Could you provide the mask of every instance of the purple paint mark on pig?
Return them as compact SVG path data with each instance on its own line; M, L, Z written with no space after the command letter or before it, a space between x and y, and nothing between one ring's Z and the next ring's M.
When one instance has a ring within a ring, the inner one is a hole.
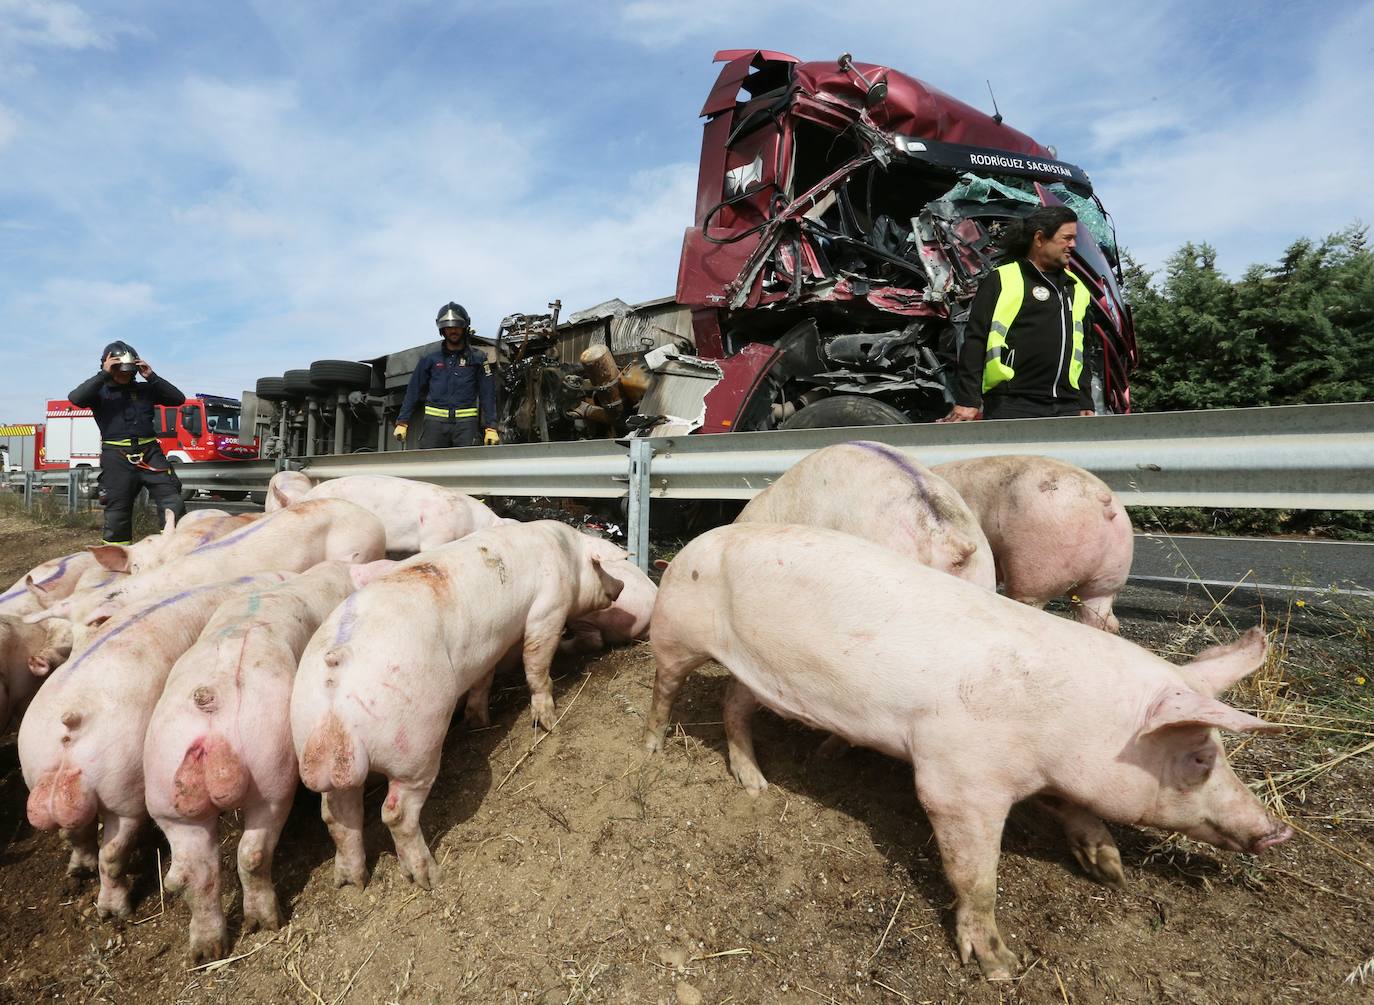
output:
M234 545L248 536L269 525L275 513L251 523L244 528L210 543L198 545L190 554L198 554Z
M75 553L59 558L56 570L49 576L34 585L40 587L60 579L64 574L69 561L81 553ZM25 595L28 591L26 586L22 586L0 596L0 602L8 601Z
M356 624L357 616L355 604L357 594L351 594L343 605L339 623L333 643L336 646L344 644L350 640Z
M97 640L75 660L63 666L61 669L68 678L84 663L87 658L113 639L156 611L188 598L208 591L222 588L226 583L220 582L180 592L151 605L128 618ZM251 582L254 577L244 576L230 582L239 584Z
M877 454L896 466L908 477L915 487L925 507L937 521L941 519L940 512L933 502L926 487L923 475L901 452L885 445L870 441L852 441L852 445Z

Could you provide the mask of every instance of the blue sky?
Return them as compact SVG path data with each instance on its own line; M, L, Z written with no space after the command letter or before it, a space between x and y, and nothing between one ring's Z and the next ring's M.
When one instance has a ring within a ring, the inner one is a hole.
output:
M488 333L506 312L540 310L557 296L569 312L615 296L631 302L672 293L682 231L691 221L703 99L715 76L714 51L755 45L822 60L844 52L915 75L983 108L990 76L1005 119L1089 170L1128 250L1155 267L1185 240L1213 242L1227 272L1272 259L1292 240L1374 220L1369 164L1374 163L1374 2L1101 4L1044 0L1033 9L984 1L868 0L862 4L643 0L595 5L528 0L491 4L410 0L376 3L0 0L0 346L9 365L0 377L0 422L27 421L94 370L101 345L123 337L184 390L237 394L261 377L322 358L362 358L428 341L438 305L457 298Z

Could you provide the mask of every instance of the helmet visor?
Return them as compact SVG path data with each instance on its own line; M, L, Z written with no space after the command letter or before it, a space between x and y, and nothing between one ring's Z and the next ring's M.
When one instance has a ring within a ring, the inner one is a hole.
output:
M452 309L446 311L438 317L436 323L439 330L454 328L466 331L469 326L469 322L467 318Z

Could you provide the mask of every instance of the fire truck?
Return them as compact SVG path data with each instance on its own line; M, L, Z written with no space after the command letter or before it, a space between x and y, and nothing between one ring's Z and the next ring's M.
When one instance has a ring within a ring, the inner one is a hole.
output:
M207 394L196 394L178 407L157 406L156 433L164 453L173 464L251 459L258 455L257 439L241 444L239 434L240 403L237 399ZM91 409L78 407L63 398L47 401L45 423L37 427L36 468L49 470L99 466L101 438Z

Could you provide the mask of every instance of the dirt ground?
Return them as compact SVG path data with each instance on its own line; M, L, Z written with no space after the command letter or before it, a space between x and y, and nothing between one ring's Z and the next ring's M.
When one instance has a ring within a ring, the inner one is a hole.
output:
M192 971L186 961L185 908L159 893L158 865L167 848L150 829L138 860L134 919L121 925L94 920L95 880L66 881L61 840L28 827L13 731L0 741L0 1001L400 1003L825 1003L1369 1002L1374 988L1344 981L1374 950L1374 755L1357 752L1374 732L1359 706L1280 737L1244 742L1235 760L1242 777L1280 793L1291 820L1307 832L1260 858L1228 854L1131 827L1115 827L1130 885L1119 893L1085 879L1054 829L1023 810L1008 823L1000 872L999 923L1026 966L1015 983L990 984L958 960L951 936L950 895L906 765L860 750L830 761L815 757L820 735L764 713L757 718L757 747L772 787L759 799L749 798L727 773L718 704L726 678L719 669L691 677L675 709L678 727L665 755L646 757L639 744L654 668L647 646L559 665L556 692L561 718L555 731L531 750L527 692L519 680L493 694L493 727L470 734L455 724L422 824L444 872L433 892L422 892L402 878L379 814L381 785L367 799L371 883L363 891L332 886L332 849L313 795L302 791L278 851L275 874L288 924L279 932L238 937L238 895L231 865L237 833L231 821L223 848L233 960ZM1273 701L1324 682L1358 703L1369 664L1367 622L1290 609L1285 659L1270 681ZM1175 597L1131 589L1119 604L1126 636L1165 652L1195 651L1207 644L1197 608L1181 611ZM36 527L23 516L0 508L0 587L44 559L95 541L95 528ZM1256 622L1254 613L1230 611L1236 629ZM1283 774L1310 765L1310 778Z

